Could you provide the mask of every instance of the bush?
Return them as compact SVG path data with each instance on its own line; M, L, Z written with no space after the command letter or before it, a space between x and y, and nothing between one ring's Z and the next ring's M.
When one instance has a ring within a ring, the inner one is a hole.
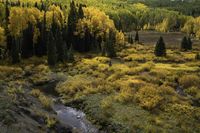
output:
M45 119L47 127L50 128L54 127L55 126L57 122L56 118L52 117L48 115L46 117L46 121Z
M160 95L160 93L158 89L157 90L156 86L149 85L151 86L146 86L139 89L139 90L136 94L136 100L138 100L140 104L140 106L144 107L146 109L151 110L158 106L161 102L163 99Z
M39 96L39 100L46 109L49 109L51 107L52 103L52 102L51 98L48 97L42 94L42 95Z
M183 76L179 79L179 81L181 86L185 89L193 86L198 87L200 86L200 78L198 76L194 75L185 75Z
M39 89L35 89L31 90L30 94L33 96L38 98L42 93L41 92Z
M200 54L198 52L195 56L196 61L197 60L200 60Z

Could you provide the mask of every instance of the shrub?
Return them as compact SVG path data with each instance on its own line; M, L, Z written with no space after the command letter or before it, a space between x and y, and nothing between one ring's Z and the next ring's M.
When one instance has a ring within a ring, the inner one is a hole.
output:
M47 127L50 128L54 127L57 122L56 118L52 117L48 115L46 117L46 121L45 119Z
M186 93L194 97L195 98L200 99L200 90L196 87L191 87L189 88L184 90L185 92Z
M196 61L197 60L200 60L200 54L198 52L195 56Z
M30 94L33 96L38 98L42 93L41 92L39 89L35 89L31 90Z
M13 101L15 101L19 98L23 98L22 97L24 94L24 88L23 90L21 86L17 88L15 88L11 87L13 88L8 88L7 91L8 95L12 97Z
M182 85L184 89L194 86L199 87L200 85L200 78L198 76L194 75L186 75L182 76L179 80L181 87Z
M52 103L52 102L51 98L48 97L42 94L42 95L39 96L39 100L46 109L49 109L51 107Z
M133 89L127 86L123 88L120 90L120 92L115 98L117 101L125 103L130 102L132 102L134 99L134 93Z
M163 99L160 95L160 93L158 89L157 90L156 86L149 85L151 86L146 86L139 89L139 90L136 94L136 99L139 101L140 105L141 106L145 108L146 109L150 110L154 108L160 104Z

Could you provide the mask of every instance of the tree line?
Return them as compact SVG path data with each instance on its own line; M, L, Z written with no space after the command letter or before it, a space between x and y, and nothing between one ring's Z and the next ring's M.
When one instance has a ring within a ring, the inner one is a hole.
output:
M100 52L103 55L111 57L116 56L115 52L116 46L114 45L124 43L124 37L123 33L118 31L115 27L114 22L103 12L97 9L89 7L85 7L87 6L82 4L77 4L73 1L71 2L69 7L54 3L46 2L35 3L34 5L25 4L20 2L9 2L8 0L3 3L4 14L0 14L3 21L2 22L0 28L0 43L4 49L3 55L12 59L12 63L19 63L22 58L28 58L34 56L42 56L47 55L49 65L54 65L58 62L73 61L73 51L83 52L94 51Z

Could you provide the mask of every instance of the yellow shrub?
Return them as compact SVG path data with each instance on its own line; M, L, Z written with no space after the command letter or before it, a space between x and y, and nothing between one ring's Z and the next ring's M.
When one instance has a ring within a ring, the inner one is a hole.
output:
M146 86L144 87L139 89L139 90L136 94L136 99L139 101L140 105L141 106L149 110L153 109L154 108L160 104L163 99L160 95L160 93L158 89L154 86Z
M39 98L39 100L45 108L49 109L51 107L52 103L52 99L44 95L40 95Z
M131 88L127 86L124 87L124 88L120 90L120 92L115 98L117 101L125 103L130 102L132 102L134 99L134 90Z
M198 76L194 75L186 75L182 76L179 80L181 86L182 85L184 89L188 88L193 86L198 87L200 86L200 78Z
M56 118L52 117L48 115L46 117L46 124L48 128L50 128L54 127L57 122Z
M41 94L41 91L38 89L35 89L31 90L30 94L33 96L38 98Z

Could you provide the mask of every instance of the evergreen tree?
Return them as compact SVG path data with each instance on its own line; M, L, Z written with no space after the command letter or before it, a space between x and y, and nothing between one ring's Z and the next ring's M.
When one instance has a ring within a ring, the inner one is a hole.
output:
M165 43L162 37L161 36L156 44L154 54L157 56L166 56L166 52Z
M48 36L47 43L47 52L48 60L48 64L52 66L56 65L57 60L56 49L56 41L53 35L52 31L50 31Z
M181 45L181 49L185 51L189 50L188 49L188 41L186 37L186 35L182 40Z
M69 51L68 49L68 60L69 62L73 62L74 61L73 48L71 44Z
M74 46L75 37L74 33L76 30L77 16L77 12L76 7L74 2L73 0L70 4L70 9L68 17L68 24L67 22L68 26L68 33L67 31L68 37L68 42L70 46L72 44L73 48Z
M12 41L12 46L11 51L12 49L11 53L12 57L12 63L15 64L20 62L20 54L21 56L20 51L21 39L19 38L13 38Z
M28 58L34 55L34 52L35 48L34 50L33 37L33 28L32 23L31 25L29 22L28 27L27 29L23 31L22 48L22 58Z
M135 40L135 42L139 43L139 36L138 31L136 31Z
M57 52L57 57L58 61L64 62L65 58L65 52L66 48L65 50L66 46L65 48L65 43L62 37L62 34L60 30L57 34L57 40L56 38L57 42L56 40Z
M5 7L5 27L6 25L5 29L6 41L6 49L5 54L9 53L7 54L10 55L11 55L12 39L12 36L10 34L8 29L9 21L9 14L10 16L9 5L8 0L6 0Z
M133 44L133 37L131 33L130 36L130 43Z
M81 4L79 5L78 14L78 19L83 19L84 18L83 5Z
M106 47L106 53L108 57L116 57L116 54L114 46L116 40L115 39L115 33L111 30L110 30L107 38L106 39L106 45L105 43Z
M190 37L188 37L188 50L192 50L192 42Z

